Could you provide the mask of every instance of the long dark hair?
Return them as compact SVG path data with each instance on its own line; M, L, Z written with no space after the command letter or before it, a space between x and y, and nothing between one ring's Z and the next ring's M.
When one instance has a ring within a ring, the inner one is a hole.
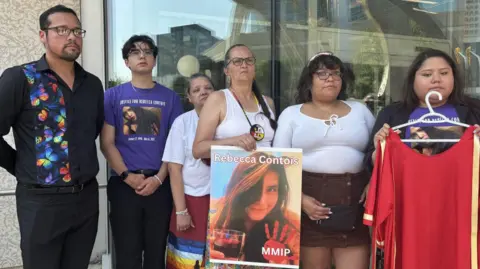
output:
M252 85L252 90L262 109L263 113L268 119L270 123L271 128L275 131L277 127L277 123L271 116L271 114L269 109L267 105L255 80L253 80ZM231 58L230 57L231 50L238 47L245 47L250 50L253 56L253 52L249 49L249 47L243 44L235 44L230 47L226 52L224 60L225 67L227 67Z
M264 176L270 171L274 171L278 176L278 200L274 208L268 214L264 220L277 220L279 216L283 215L286 210L289 198L289 186L284 166L279 164L272 164L260 163L259 158L263 156L268 158L272 156L262 152L255 152L249 156L256 161L249 163L239 163L234 170L230 180L226 188L226 201L219 213L219 217L215 224L215 228L222 228L226 227L243 231L245 230L243 226L246 218L246 214L245 209L260 199L263 191Z
M349 70L339 58L330 53L320 53L313 57L303 69L298 82L297 87L297 93L295 99L297 104L306 103L312 101L312 92L313 76L316 71L321 68L326 68L330 70L334 70L339 68L342 75L342 84L340 92L337 97L337 100L344 100L348 97L346 93L348 85L352 85L355 79L352 72Z
M257 160L250 163L239 163L234 170L230 180L226 188L225 201L221 208L218 209L218 217L212 225L214 229L230 229L245 232L247 235L245 239L244 251L245 259L250 261L259 262L267 262L259 250L268 239L265 232L265 225L272 231L276 221L280 227L287 225L293 228L296 226L287 218L287 207L289 199L289 187L284 165L275 164L259 163L260 156L272 157L264 152L255 152L249 156ZM246 209L261 198L263 191L264 177L269 172L275 172L278 176L278 199L275 205L262 220L258 220L248 231L245 225L248 216ZM295 232L299 232L295 227Z
M414 85L415 77L416 73L427 59L434 57L441 57L448 63L452 70L454 80L454 84L452 92L448 98L447 102L454 105L463 104L465 103L464 88L464 82L461 75L459 70L454 60L446 53L440 50L429 48L419 53L410 66L407 75L405 82L403 86L403 91L404 95L403 102L404 106L410 111L413 111L418 106L420 101L414 90Z
M141 107L131 106L128 107L124 107L125 111L124 110L122 114L124 119L124 124L129 125L133 124L134 122L126 117L128 113L128 111L132 111L135 113L136 117L136 123L137 123L141 124L141 120L145 118L143 115L145 114L145 110Z

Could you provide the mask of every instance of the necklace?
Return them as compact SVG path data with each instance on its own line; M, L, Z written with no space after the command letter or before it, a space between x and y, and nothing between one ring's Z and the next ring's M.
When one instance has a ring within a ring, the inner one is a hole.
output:
M148 89L144 89L143 91L141 90L139 90L134 86L132 82L131 81L131 86L134 91L137 92L150 92L155 86L155 82L153 87Z
M242 110L242 111L250 126L250 134L256 141L260 141L264 139L265 135L265 132L263 128L260 124L256 124L256 123L252 125L247 115L245 110L239 100L234 91L230 90ZM258 106L259 103L257 98L254 95L257 106Z

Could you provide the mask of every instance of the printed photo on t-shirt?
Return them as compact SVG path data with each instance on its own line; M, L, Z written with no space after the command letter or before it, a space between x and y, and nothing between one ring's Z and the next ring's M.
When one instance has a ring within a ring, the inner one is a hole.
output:
M444 117L448 118L450 121L457 122L461 122L454 107L450 104L446 104L439 107L433 108L434 112L442 115L445 117L434 116L428 116L421 121L416 123L410 127L406 129L405 138L416 139L459 139L463 135L464 129L463 127L447 122L445 122ZM429 156L439 154L446 151L452 147L457 142L432 142L429 141L425 142L420 142L406 143L409 145L416 151L422 154ZM411 114L409 118L410 123L418 120L429 113L429 109L426 107L417 107Z
M420 127L414 126L416 127L410 127L410 138L413 139L460 139L463 133L463 128L460 126L424 126ZM435 155L444 152L452 147L456 142L424 142L420 143L416 142L412 142L411 146L414 150L422 154L429 156Z
M124 106L122 109L123 117L123 132L125 136L134 135L152 135L156 136L159 134L161 115L161 108L155 107Z

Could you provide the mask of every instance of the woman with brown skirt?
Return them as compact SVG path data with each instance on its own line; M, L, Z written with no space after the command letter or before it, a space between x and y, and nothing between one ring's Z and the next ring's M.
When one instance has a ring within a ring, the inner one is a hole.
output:
M308 269L328 269L334 263L337 269L367 269L369 264L369 229L362 222L364 191L370 176L364 172L363 160L365 151L375 118L365 105L354 101L345 101L346 88L353 80L353 75L349 74L342 61L331 53L319 53L312 58L302 72L298 86L297 104L286 108L279 117L278 127L274 140L274 147L293 148L303 148L302 207L301 234L301 267Z

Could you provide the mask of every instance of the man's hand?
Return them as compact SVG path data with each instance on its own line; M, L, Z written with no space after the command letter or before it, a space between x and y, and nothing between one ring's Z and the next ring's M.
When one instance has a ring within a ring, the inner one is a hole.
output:
M148 177L150 178L146 178L136 189L136 193L139 195L146 196L148 196L154 193L161 184L161 182L154 177Z
M125 183L129 185L132 189L136 190L144 181L145 180L145 176L141 174L136 174L130 173L126 179L125 178Z

